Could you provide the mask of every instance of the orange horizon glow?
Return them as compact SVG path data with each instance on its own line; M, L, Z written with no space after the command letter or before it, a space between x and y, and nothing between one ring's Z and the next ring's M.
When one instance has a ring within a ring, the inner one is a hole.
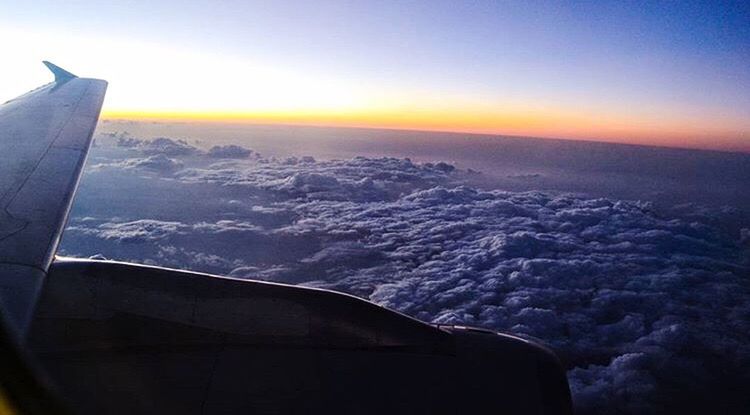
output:
M681 16L671 8L655 7L655 19L618 7L561 7L496 5L490 8L451 5L437 21L432 13L443 6L403 5L414 13L405 13L384 5L370 7L365 20L359 7L337 7L330 13L318 13L323 6L280 8L248 4L244 13L203 4L193 20L174 21L175 28L152 20L154 5L144 3L140 11L145 19L132 19L132 24L144 23L139 30L119 24L123 10L103 6L99 17L114 19L104 26L87 26L99 19L64 22L73 16L65 6L48 21L24 21L42 16L23 2L15 2L20 11L0 24L0 37L24 41L3 43L2 49L7 61L0 79L0 102L19 95L52 79L40 60L50 60L80 76L106 79L109 83L102 118L203 123L274 124L394 129L540 137L730 151L750 152L750 104L746 22L739 14L733 21L721 7L704 9L699 18L680 23L694 12L690 4ZM213 28L209 35L196 30L195 21ZM441 19L461 18L449 26ZM134 4L125 9L135 13L140 7Z
M233 124L259 124L386 129L548 138L681 148L741 152L750 153L749 137L740 120L725 120L718 126L699 119L675 119L632 117L603 114L596 114L589 116L571 112L520 111L454 110L405 109L393 110L344 110L246 111L161 111L105 110L100 118L112 121L181 122Z

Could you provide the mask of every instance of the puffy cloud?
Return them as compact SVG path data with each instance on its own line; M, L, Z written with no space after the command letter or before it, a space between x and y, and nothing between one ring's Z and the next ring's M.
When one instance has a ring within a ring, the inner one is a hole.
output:
M167 176L180 169L185 165L182 162L176 159L168 157L162 154L155 155L142 158L131 158L118 161L99 163L90 166L89 169L93 171L108 169L145 170Z
M288 157L283 160L282 163L288 165L296 165L302 163L314 163L317 161L311 156L304 156L300 158L293 156L292 157Z
M72 232L79 232L107 240L116 240L122 242L149 242L170 237L177 234L184 234L188 227L178 222L170 222L144 219L124 223L108 222L100 224L95 227L76 225L70 226L68 229Z
M313 233L322 238L350 238L383 255L362 266L330 269L324 277L308 284L351 292L427 321L479 325L542 339L553 346L572 369L570 376L580 412L651 412L666 408L700 407L700 396L685 392L709 388L717 399L733 401L744 399L725 387L727 379L748 384L750 371L748 303L750 288L747 252L732 235L705 223L659 216L649 204L549 195L538 192L515 193L481 191L466 187L448 188L438 187L410 193L396 200L376 203L324 202L302 204L293 208L302 219L283 231ZM687 375L698 367L700 376Z
M348 160L334 160L317 162L312 157L278 159L244 162L225 162L213 164L207 168L186 169L180 173L179 178L187 183L205 183L252 188L281 193L287 197L311 199L372 201L376 200L391 199L416 188L442 183L450 177L455 180L454 167L445 163L433 164L416 164L408 159L387 158L373 159L358 157Z
M145 154L151 155L155 155L159 154L167 156L186 156L199 153L199 149L182 139L175 139L160 137L149 140L135 138L130 136L126 133L111 135L112 138L116 138L116 146L137 150Z
M198 156L203 156L215 159L245 159L255 154L255 158L260 158L260 155L252 150L241 146L232 144L228 145L215 145L206 150L200 148L183 139L175 139L163 137L159 137L151 139L142 139L133 137L127 132L117 132L98 135L97 139L117 148L122 148L130 150L137 151L146 155L157 155L173 157ZM313 159L310 157L305 157L303 161ZM195 139L194 143L198 144L201 142Z
M236 145L224 145L222 146L214 146L209 149L207 153L208 157L218 158L239 159L247 158L254 153L252 150Z
M144 143L144 140L139 139L125 135L121 135L119 136L115 135L116 139L117 139L116 144L118 147L131 148L137 148Z
M418 164L406 159L360 157L349 160L278 159L236 160L183 169L174 176L174 185L231 195L224 202L232 219L177 221L161 219L73 218L63 246L67 253L87 256L97 252L108 257L221 273L243 278L260 278L339 290L355 294L430 322L471 324L511 332L550 343L567 364L576 407L580 413L646 413L705 409L703 397L712 396L710 404L738 408L749 402L738 385L750 385L750 265L747 228L730 230L720 224L719 218L736 214L730 210L683 206L664 212L647 203L534 192L485 191L464 184L464 173L446 164Z
M120 163L120 167L126 168L145 169L163 173L171 173L183 167L183 163L177 160L168 157L162 154L155 155L140 159L129 159Z

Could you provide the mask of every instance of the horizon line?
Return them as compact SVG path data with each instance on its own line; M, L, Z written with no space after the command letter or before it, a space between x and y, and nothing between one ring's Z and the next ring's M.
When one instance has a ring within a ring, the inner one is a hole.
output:
M662 149L697 151L702 151L750 155L750 142L745 146L728 145L720 146L709 146L698 144L668 144L656 142L652 143L620 137L563 136L559 135L534 135L465 129L447 129L423 127L395 126L348 123L337 124L323 121L317 122L298 122L281 120L277 121L267 119L263 120L253 119L249 117L226 118L212 117L187 117L183 116L173 117L156 114L140 114L136 117L118 116L116 112L111 113L103 112L100 118L102 122L140 122L184 124L212 124L266 126L278 126L320 128L330 128L376 130L406 132L449 134L464 134L485 137L500 137L518 139L529 139L586 143L605 144ZM715 140L707 138L699 141L710 141Z

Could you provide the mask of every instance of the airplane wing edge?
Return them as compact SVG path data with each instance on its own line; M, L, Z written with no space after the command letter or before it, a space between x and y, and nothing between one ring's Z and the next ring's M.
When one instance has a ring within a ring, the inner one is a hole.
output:
M55 77L55 81L0 106L0 149L8 160L0 169L0 298L11 321L21 336L25 333L42 284L58 246L82 172L99 116L107 86L107 81L78 77L55 65L44 61Z

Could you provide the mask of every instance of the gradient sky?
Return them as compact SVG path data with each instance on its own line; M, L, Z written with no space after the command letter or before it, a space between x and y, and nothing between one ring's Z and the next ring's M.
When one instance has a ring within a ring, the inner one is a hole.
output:
M111 82L104 110L104 118L185 119L200 121L269 122L459 131L585 139L687 147L750 151L750 5L746 2L604 2L461 2L364 1L288 2L232 1L193 2L169 1L88 2L70 1L1 2L0 7L0 53L4 63L0 80L0 99L9 99L50 79L39 61L46 58L80 75L104 78Z

